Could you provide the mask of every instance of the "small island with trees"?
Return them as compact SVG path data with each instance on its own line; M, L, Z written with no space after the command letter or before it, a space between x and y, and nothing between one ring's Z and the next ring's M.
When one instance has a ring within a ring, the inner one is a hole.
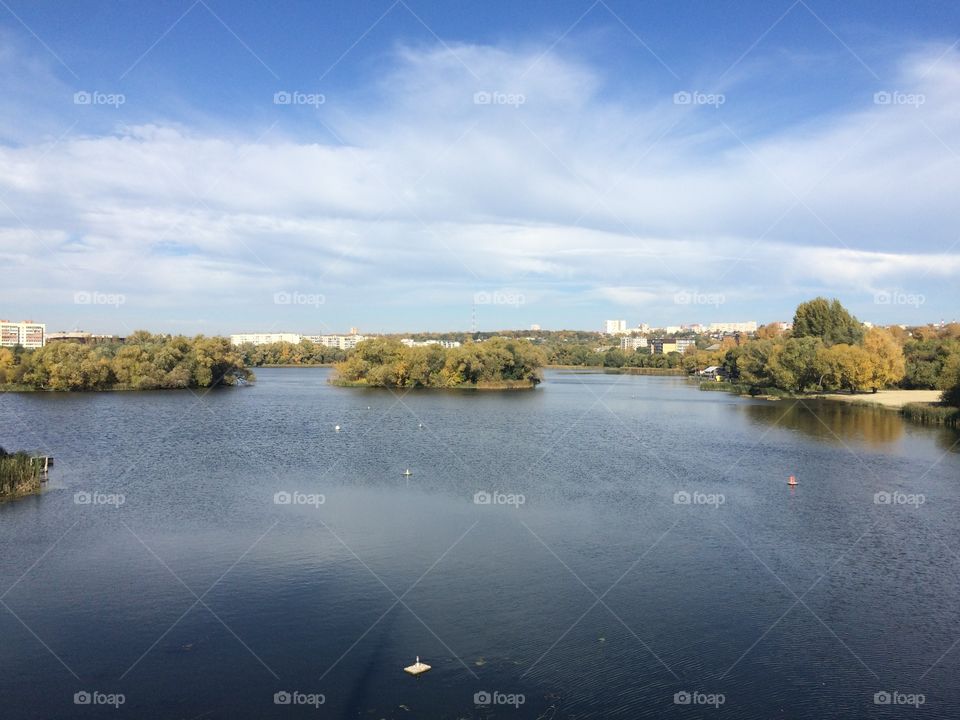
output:
M72 343L51 343L36 349L0 348L0 389L23 391L87 391L177 389L235 385L253 380L253 375L246 367L242 353L232 346L228 338L199 336L192 338L179 335L158 335L138 330L121 342L90 345Z
M489 390L525 389L533 388L542 381L541 369L545 363L544 353L529 341L507 338L492 338L484 342L449 348L438 345L408 347L394 339L374 339L359 343L347 359L337 364L332 382L337 385L353 387L420 388L443 388Z

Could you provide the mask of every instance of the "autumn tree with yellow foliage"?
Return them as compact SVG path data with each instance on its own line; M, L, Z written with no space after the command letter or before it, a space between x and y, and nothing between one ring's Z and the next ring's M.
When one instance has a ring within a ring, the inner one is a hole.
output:
M822 390L847 390L853 393L878 390L899 383L905 377L906 367L902 346L890 331L877 328L865 329L838 301L819 298L799 306L794 331L790 336L778 335L770 325L757 338L727 352L723 363L734 378L755 388L773 388L801 393L810 388Z

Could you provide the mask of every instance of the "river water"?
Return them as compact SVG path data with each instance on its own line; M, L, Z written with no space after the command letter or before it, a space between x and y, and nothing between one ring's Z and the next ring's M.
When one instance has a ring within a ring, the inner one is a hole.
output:
M201 392L0 395L0 444L49 452L57 461L44 494L0 505L0 718L128 717L133 718L695 718L960 717L960 435L906 424L893 412L826 403L769 402L700 391L682 378L553 371L535 392L473 393L344 389L330 386L326 369L262 369L253 387ZM418 656L434 669L416 679L402 672Z

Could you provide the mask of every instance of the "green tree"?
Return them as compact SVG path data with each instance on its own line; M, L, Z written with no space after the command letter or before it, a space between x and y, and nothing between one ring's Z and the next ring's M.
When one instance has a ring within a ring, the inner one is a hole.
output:
M516 381L537 384L540 380L540 369L546 361L544 353L529 342L510 338L494 338L481 343L471 343L451 349L444 349L438 345L422 346L409 348L394 340L380 339L361 342L347 359L337 365L336 381L340 383L390 387L452 387L509 381Z
M854 317L835 299L831 301L821 296L798 306L794 315L792 337L820 337L826 345L841 344L858 345L863 339L864 329L861 323Z
M13 377L14 361L14 355L8 348L0 348L0 384L11 382Z
M817 354L824 344L820 338L810 337L794 338L785 339L778 357L779 364L792 375L793 382L789 385L776 385L783 389L801 392L819 383L820 377L817 366Z
M944 374L944 368L954 355L960 355L960 342L953 339L930 338L932 339L913 339L906 342L903 347L903 351L905 359L905 375L901 386L907 388L915 388L930 389L937 388L940 381Z
M603 353L603 363L604 367L621 368L626 364L627 357L623 351L618 348L612 348Z
M950 356L944 365L943 372L939 380L937 387L943 391L941 398L942 402L951 406L960 407L960 354L955 354Z

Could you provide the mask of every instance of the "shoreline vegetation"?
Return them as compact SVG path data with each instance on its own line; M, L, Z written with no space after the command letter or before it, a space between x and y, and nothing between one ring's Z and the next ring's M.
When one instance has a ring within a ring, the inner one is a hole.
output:
M329 382L340 387L433 388L491 391L533 389L542 381L542 367L546 364L543 352L529 341L500 338L493 338L484 342L448 348L437 345L407 347L397 340L377 339L361 341L347 359L335 366L336 372Z
M758 399L775 400L819 400L850 405L875 408L899 414L908 421L919 424L960 428L960 408L950 406L936 399L942 393L925 390L900 390L880 391L876 393L850 394L812 392L804 393L789 392L774 388L760 388L747 385L726 382L704 381L699 384L700 391L720 391Z
M774 322L752 333L731 333L720 336L681 331L672 337L685 337L689 343L683 352L653 353L649 347L598 332L573 330L422 333L377 336L346 350L309 342L231 345L228 338L155 335L139 330L124 341L90 346L56 342L36 350L0 348L0 392L147 390L239 385L254 381L251 367L334 367L333 383L345 387L418 387L499 390L535 387L542 379L541 369L704 378L703 370L716 381L701 383L701 389L775 398L820 398L858 404L884 403L889 393L922 390L929 394L892 403L912 422L960 426L960 324L875 328L862 324L837 301L818 298L798 305L791 327Z
M202 388L239 385L255 380L253 373L246 367L242 354L224 337L154 335L144 331L136 331L122 343L108 343L92 345L64 342L51 343L34 350L0 348L0 387L5 391L116 391Z
M544 368L555 370L569 370L591 372L599 372L609 374L628 374L662 376L688 376L687 371L679 367L669 368L647 367L615 367L576 365L548 364Z
M38 493L41 488L41 481L42 473L40 464L30 455L25 452L8 453L0 446L0 502Z
M797 307L791 331L785 331L775 326L763 326L754 338L734 343L713 353L691 352L688 357L699 367L704 362L722 369L722 382L702 382L699 389L724 391L771 399L792 398L820 399L864 405L875 405L895 410L908 420L922 424L960 427L960 327L955 324L938 330L932 327L918 329L912 334L897 326L885 329L864 326L835 300L816 298Z

